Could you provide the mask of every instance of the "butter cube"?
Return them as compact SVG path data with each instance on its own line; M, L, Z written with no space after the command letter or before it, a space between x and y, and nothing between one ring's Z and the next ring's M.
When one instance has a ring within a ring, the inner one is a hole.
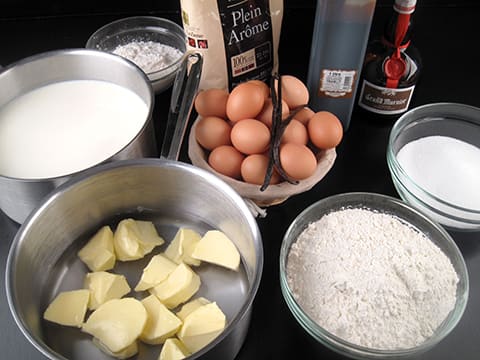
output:
M185 318L182 326L177 334L178 337L190 352L193 353L201 349L215 339L223 330L226 324L226 317L222 311L215 302L211 302L211 303L201 306L192 312Z
M88 308L92 310L97 309L102 304L109 300L121 298L131 291L130 287L124 275L115 274L103 271L97 272L87 273L84 282L84 288L90 290L90 299Z
M85 289L81 289L79 290L67 291L59 293L46 309L43 316L45 320L67 326L81 327L86 313L90 295L89 291Z
M192 312L200 307L209 303L211 302L207 299L203 297L200 297L190 301L182 306L180 310L176 313L176 316L182 320L182 321Z
M147 312L147 323L140 336L140 340L146 343L155 345L164 343L166 339L174 335L178 330L182 324L182 321L164 305L159 300L156 296L151 295L141 300Z
M144 268L140 279L134 290L139 291L147 290L155 286L167 278L170 273L176 268L177 264L161 254L156 254L158 255L153 256L145 268Z
M113 299L106 302L99 307L88 317L87 321L83 324L82 331L93 336L111 353L116 354L127 350L138 338L144 329L147 319L147 313L145 308L139 300L132 298L123 298L121 299Z
M102 351L108 355L114 357L118 359L127 359L137 354L138 352L138 346L137 341L135 341L124 349L115 353L109 350L107 346L102 343L101 341L96 338L93 338L93 343Z
M160 353L158 360L179 360L183 359L187 357L192 354L188 350L178 339L174 338L168 338L165 342Z
M218 230L210 230L205 233L196 246L192 254L192 257L199 260L211 263L228 268L232 270L238 270L240 262L240 255L234 243L222 232Z
M128 261L137 260L142 258L156 247L164 243L164 239L159 236L152 222L146 221L140 221L129 218L121 221L118 224L114 234L114 247L117 258L122 261Z
M135 220L140 235L138 240L143 251L145 255L149 253L156 247L161 245L166 241L161 237L160 237L154 225L151 221L147 221Z
M91 271L103 271L112 269L114 267L116 259L113 242L113 232L109 226L103 226L79 251L78 254L79 258L86 264Z
M178 264L182 262L187 263L185 264L196 266L200 265L201 261L197 259L195 259L191 256L197 244L201 238L201 235L195 231L191 229L185 228L180 228L177 232L174 238L169 245L165 251L165 255L173 261Z
M159 284L149 290L151 294L156 295L159 299L167 308L172 309L180 304L189 300L198 290L201 284L200 277L187 265L181 262L175 269L166 279Z

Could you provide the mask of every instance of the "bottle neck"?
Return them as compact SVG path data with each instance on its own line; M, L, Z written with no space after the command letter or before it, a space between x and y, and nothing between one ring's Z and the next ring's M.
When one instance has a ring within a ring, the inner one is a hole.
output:
M390 20L386 25L383 37L384 45L395 49L399 48L407 48L410 40L410 35L412 24L412 15L415 9L416 4L416 0L396 0L393 6L393 14Z
M414 12L416 5L417 0L395 0L395 2L393 6L394 11L400 14L411 14Z
M387 78L387 88L397 88L400 80L407 68L405 60L401 57L401 51L407 48L410 42L410 37L411 15L415 9L416 0L396 0L393 7L394 13L392 20L387 27L383 40L385 45L393 49L393 53L391 57L387 59L384 65L384 72Z

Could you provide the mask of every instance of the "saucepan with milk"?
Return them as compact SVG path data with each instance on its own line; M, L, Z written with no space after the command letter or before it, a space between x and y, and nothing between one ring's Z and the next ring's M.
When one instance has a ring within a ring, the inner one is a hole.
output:
M0 70L0 208L16 222L21 223L46 194L75 174L96 165L107 161L158 156L152 117L154 97L148 78L138 67L120 57L96 50L76 49L66 49L43 53L19 61Z

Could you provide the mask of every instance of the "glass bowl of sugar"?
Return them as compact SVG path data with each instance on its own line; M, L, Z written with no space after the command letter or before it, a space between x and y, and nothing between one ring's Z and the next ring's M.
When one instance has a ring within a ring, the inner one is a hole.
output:
M127 59L139 67L148 77L155 93L160 93L172 85L186 53L186 36L182 27L173 21L163 18L151 16L134 16L113 21L101 27L91 35L86 44L86 48L106 51Z
M478 188L480 181L480 109L472 106L455 103L435 103L414 108L400 117L391 130L387 151L387 161L394 185L401 198L422 211L448 229L459 231L480 231L480 192Z
M293 316L304 330L322 345L345 356L356 359L401 359L414 358L431 349L451 333L462 317L467 304L469 289L468 272L462 255L454 241L444 228L417 209L400 199L375 193L356 192L338 194L319 200L300 213L291 224L284 235L280 253L280 281L282 294Z

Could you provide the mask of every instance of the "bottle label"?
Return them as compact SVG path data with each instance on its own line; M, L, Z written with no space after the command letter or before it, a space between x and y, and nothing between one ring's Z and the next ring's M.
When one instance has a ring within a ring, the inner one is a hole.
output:
M377 86L364 79L362 86L358 104L361 107L369 111L379 114L390 115L403 113L408 109L415 87L414 85L406 88L395 88L395 89Z
M394 6L394 10L401 14L410 14L414 12L416 5L417 0L395 0Z
M353 94L354 86L356 81L357 73L355 70L341 70L323 69L320 76L319 88L318 92L318 96L322 97L343 98L351 98Z

